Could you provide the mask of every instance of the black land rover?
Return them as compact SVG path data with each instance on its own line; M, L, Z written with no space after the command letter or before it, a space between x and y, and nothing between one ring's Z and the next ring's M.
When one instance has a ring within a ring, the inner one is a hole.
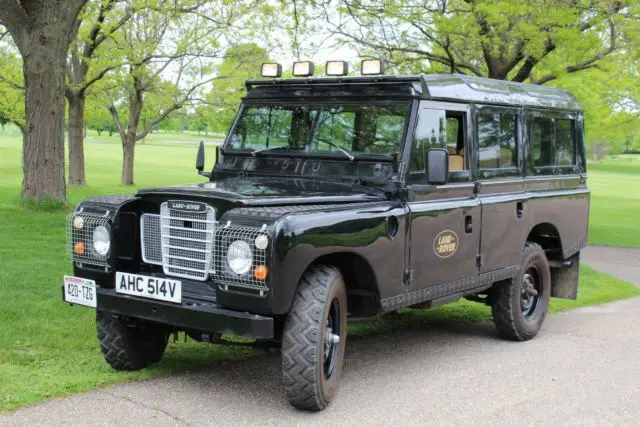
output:
M377 76L276 79L247 82L248 92L211 171L204 171L204 149L201 144L196 163L204 182L138 191L134 196L94 197L84 200L68 218L68 231L74 274L64 278L64 301L97 308L97 336L107 362L117 370L138 370L160 360L171 333L180 331L197 340L217 343L225 336L244 336L281 346L284 388L289 401L298 408L317 410L326 407L336 392L343 365L348 319L370 318L405 307L430 308L464 298L490 305L499 336L512 340L529 340L537 334L546 316L550 297L577 298L579 254L586 242L590 192L586 185L583 115L576 100L563 90L457 75Z

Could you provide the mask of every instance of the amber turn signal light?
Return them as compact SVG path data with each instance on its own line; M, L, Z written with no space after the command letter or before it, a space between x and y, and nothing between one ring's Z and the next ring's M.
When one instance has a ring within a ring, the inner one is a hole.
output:
M77 255L83 255L85 251L85 246L83 242L77 242L74 246L74 253Z
M261 266L257 266L254 270L254 277L258 280L265 280L267 277L268 273L268 269L266 266L260 265Z

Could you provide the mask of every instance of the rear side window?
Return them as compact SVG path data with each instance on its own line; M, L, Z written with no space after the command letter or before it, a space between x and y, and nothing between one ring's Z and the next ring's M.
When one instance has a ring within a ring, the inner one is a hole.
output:
M530 138L531 144L531 155L534 167L539 167L554 166L555 162L553 151L554 129L554 124L552 119L542 118L535 118L531 126L531 134Z
M518 116L511 113L483 112L478 115L477 123L478 147L478 163L480 170L487 169L512 169L518 167Z
M530 157L535 174L541 175L557 173L557 168L568 167L572 168L575 164L575 151L576 147L575 134L575 121L570 119L557 119L542 117L536 117L531 121L530 134Z
M560 119L556 121L556 150L555 157L557 166L570 166L574 165L575 154L574 131L574 121L572 120Z

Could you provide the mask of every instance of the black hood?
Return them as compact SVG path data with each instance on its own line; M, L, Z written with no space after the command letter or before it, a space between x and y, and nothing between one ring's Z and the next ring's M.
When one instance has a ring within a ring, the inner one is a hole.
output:
M236 177L220 180L193 184L189 184L138 190L138 197L192 197L210 200L223 200L231 204L241 206L305 204L378 201L386 199L385 194L379 189L354 184L333 182L319 180L294 178Z

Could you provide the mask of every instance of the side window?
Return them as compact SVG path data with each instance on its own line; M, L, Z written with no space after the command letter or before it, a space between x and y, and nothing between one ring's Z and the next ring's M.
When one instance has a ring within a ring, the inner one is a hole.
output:
M494 169L511 169L518 168L518 116L512 113L482 112L477 117L478 161L479 170Z
M576 158L575 121L571 119L555 119L543 117L536 117L531 121L530 136L530 148L529 153L534 170L534 174L539 175L545 175L558 173L557 168L570 168L574 167Z
M422 108L419 112L418 119L414 135L413 147L411 157L409 181L415 183L424 182L426 172L424 163L426 151L432 148L440 148L447 149L449 156L449 182L468 182L470 178L464 151L465 133L465 111L451 111L427 108Z
M556 166L573 166L575 157L574 128L574 120L560 119L556 121Z
M554 124L552 119L544 118L535 118L531 125L531 132L530 137L531 147L530 154L532 158L534 167L545 167L554 165L553 147L554 131Z

